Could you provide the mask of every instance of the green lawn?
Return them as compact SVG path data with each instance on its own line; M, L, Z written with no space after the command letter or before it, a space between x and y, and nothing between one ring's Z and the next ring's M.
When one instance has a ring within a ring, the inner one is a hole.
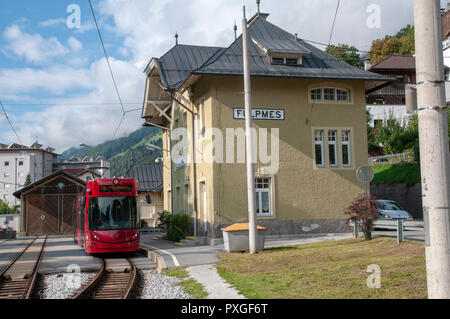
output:
M376 238L370 242L362 239L352 239L310 244L290 247L274 248L267 249L256 255L237 253L224 253L220 255L221 260L217 266L220 275L248 298L263 299L269 298L282 299L330 299L404 298L427 298L424 247L423 243L407 242L397 245L396 240L385 238ZM367 267L372 264L378 264L381 269L381 289L371 289L367 287L367 278L372 274L367 272Z
M370 183L374 184L387 183L385 184L403 183L409 186L416 184L421 182L420 165L414 162L413 163L395 164L396 165L388 164L383 164L375 165L372 167L374 171L374 180Z

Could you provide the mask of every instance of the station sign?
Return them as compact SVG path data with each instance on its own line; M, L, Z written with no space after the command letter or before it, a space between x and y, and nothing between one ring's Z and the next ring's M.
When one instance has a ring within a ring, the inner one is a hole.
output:
M252 109L252 116L253 120L285 120L285 110L279 109ZM245 119L245 109L236 108L235 110L234 108L234 119Z

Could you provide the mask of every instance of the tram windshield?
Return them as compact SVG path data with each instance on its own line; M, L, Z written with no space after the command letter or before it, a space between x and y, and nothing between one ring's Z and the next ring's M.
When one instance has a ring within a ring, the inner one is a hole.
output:
M94 197L89 199L89 230L95 230L99 231L104 230L140 229L140 219L139 219L135 197Z

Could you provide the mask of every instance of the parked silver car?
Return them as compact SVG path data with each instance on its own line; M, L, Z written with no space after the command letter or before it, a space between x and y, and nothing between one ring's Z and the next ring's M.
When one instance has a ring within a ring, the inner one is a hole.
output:
M404 219L411 220L413 219L411 215L402 207L397 203L395 201L389 200L378 200L378 204L377 207L381 214L379 218L378 219L386 220L399 219Z

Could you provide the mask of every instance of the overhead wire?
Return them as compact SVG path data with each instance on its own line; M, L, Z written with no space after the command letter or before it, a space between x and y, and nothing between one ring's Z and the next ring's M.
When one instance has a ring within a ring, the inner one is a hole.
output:
M91 11L99 37L108 66L114 85L120 104L122 108L123 114L118 126L115 131L114 136L113 134L112 140L114 140L120 127L122 124L127 113L126 113L118 88L114 75L104 43L98 24L91 0L88 0L89 2L90 7Z
M14 127L13 126L9 118L2 102L0 100L0 104L1 106L3 111L3 115L4 115L13 131L21 145L23 145L23 143Z

